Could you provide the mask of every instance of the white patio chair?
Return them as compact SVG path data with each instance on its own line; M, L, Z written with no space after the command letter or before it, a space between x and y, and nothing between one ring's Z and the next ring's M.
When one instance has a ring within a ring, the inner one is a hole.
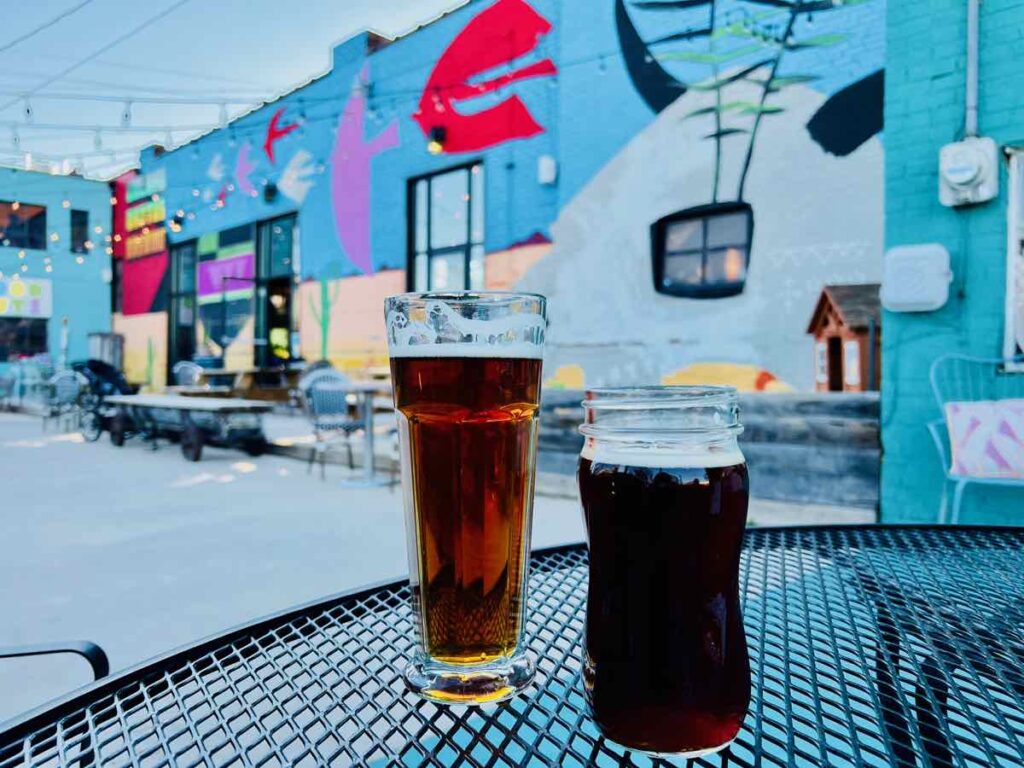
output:
M958 523L965 489L970 483L998 486L1009 486L1024 489L1024 478L1007 478L972 476L956 473L952 463L953 457L946 415L948 404L958 402L992 401L1024 398L1024 358L1008 359L977 358L961 354L948 354L937 359L930 369L930 381L941 417L928 423L928 427L936 446L941 461L945 479L939 517L939 523ZM953 487L952 513L949 517L949 486Z

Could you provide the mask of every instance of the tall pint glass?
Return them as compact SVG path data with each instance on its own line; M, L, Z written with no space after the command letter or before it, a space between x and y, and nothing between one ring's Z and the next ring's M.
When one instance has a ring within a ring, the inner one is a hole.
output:
M395 402L399 423L411 588L418 632L416 648L403 674L409 689L428 699L455 704L475 704L505 700L529 685L535 666L522 647L534 484L542 356L546 326L544 297L524 294L469 292L398 295L386 299L386 320Z
M577 476L588 534L590 561L584 665L585 692L596 723L605 736L625 746L653 753L695 757L722 749L736 738L750 699L750 672L739 599L739 561L748 505L748 474L736 437L741 430L735 389L715 387L653 387L649 388L592 390L585 401L584 443Z

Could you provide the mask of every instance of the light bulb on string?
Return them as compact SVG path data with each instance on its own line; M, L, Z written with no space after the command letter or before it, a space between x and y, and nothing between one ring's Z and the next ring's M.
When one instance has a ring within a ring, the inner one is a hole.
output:
M48 264L44 266L44 268L47 273L52 273L53 269L52 265Z
M83 256L80 255L75 258L76 263L80 265L83 264L85 260Z
M25 257L25 251L23 250L19 250L18 254L18 258L22 261Z
M25 118L25 122L31 124L33 121L34 116L34 112L30 102L26 97L24 104L23 114Z
M62 206L65 210L66 209L70 208L72 202L68 199L66 198L62 200Z
M111 206L117 205L118 201L117 197L115 196L111 196L109 200Z
M124 105L124 106L121 118L121 123L123 127L128 127L131 125L132 115L132 102L128 99Z
M19 201L14 201L11 206L11 207L13 211L17 211L19 210L21 205Z

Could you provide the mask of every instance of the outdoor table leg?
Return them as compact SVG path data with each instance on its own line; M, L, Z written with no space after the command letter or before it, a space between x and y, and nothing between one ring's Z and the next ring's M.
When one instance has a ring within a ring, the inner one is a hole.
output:
M377 475L375 471L373 393L368 391L360 393L362 400L361 406L363 413L364 439L364 469L363 478L342 481L343 487L377 487L389 484L389 479Z

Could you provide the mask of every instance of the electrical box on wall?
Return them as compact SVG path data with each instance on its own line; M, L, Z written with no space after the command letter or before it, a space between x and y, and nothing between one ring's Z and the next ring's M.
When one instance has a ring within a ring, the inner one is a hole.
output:
M995 140L985 137L970 137L959 142L948 144L941 148L939 162L939 198L942 205L952 207L982 203L995 198L999 191L998 149Z
M884 308L893 312L924 312L938 310L948 302L949 288L952 277L949 252L940 243L893 247L885 253L881 294L881 301Z

